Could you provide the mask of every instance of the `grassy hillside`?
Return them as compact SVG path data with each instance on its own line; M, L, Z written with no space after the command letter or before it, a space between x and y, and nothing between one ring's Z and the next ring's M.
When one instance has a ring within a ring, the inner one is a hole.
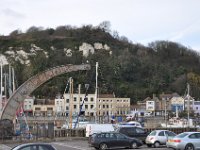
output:
M5 56L15 69L16 74L17 84L20 85L33 75L48 68L65 64L80 64L88 62L92 65L92 70L86 72L84 71L76 72L63 75L55 78L38 88L33 94L38 97L55 97L56 94L63 93L69 77L73 77L75 85L74 84L75 92L78 87L78 83L83 85L88 83L90 84L90 93L94 92L95 82L95 66L96 62L99 62L99 89L100 93L112 93L114 92L117 97L131 97L132 103L143 99L154 94L178 92L182 96L185 92L187 81L191 86L191 95L197 99L200 97L200 57L196 52L179 44L168 41L157 41L150 43L148 47L146 47L140 44L132 44L127 38L112 34L106 30L108 28L99 26L95 27L89 25L79 28L68 26L61 26L55 29L43 29L32 27L25 33L21 33L18 31L14 31L8 36L0 36L0 52ZM94 47L95 43L100 43L104 46L100 49L94 49L94 53L90 53L87 57L83 57L83 52L79 51L84 42ZM66 55L66 50L71 49L72 57ZM25 52L26 56L20 55L19 51ZM106 44L109 48L109 51L105 46ZM84 88L82 88L82 92L84 92ZM14 54L9 54L14 52Z

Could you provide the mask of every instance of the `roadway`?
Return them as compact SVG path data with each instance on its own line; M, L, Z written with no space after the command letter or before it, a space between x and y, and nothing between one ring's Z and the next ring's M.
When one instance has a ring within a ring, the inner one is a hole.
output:
M68 140L66 141L62 141L52 142L48 142L51 144L56 148L58 149L56 150L67 150L65 149L70 150L95 150L94 148L89 146L86 140ZM143 146L138 149L141 150L169 150L169 149L163 146L159 148L149 148L145 145L143 145ZM18 144L0 144L0 150L12 150L10 149L16 145ZM129 150L131 149L127 149L125 150ZM117 149L120 150L122 149Z

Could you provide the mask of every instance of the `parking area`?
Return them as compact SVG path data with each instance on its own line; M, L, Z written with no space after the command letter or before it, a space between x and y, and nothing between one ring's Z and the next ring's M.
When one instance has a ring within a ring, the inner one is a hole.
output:
M58 149L56 150L67 150L65 149L70 150L95 150L95 148L89 146L87 141L85 140L66 140L68 141L64 141L48 142L51 144L56 148ZM12 150L10 149L16 145L18 145L18 143L14 144L0 144L0 150ZM169 149L167 148L163 146L162 146L159 148L149 148L145 145L144 145L141 147L137 149L142 150L165 150ZM119 149L117 150L121 150L123 149ZM131 149L127 149L125 150L129 150Z

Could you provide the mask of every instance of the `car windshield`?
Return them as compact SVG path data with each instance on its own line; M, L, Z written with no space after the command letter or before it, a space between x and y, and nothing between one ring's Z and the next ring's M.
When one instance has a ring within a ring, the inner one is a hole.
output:
M175 137L182 138L183 138L189 134L187 133L182 133L178 135Z
M150 136L155 136L156 135L156 131L152 131L149 135Z

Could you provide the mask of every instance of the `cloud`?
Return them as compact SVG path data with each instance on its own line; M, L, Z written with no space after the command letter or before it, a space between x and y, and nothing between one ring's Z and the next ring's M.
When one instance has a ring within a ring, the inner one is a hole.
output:
M2 10L2 14L6 16L7 17L11 17L15 19L24 19L26 16L23 14L12 9L8 8Z
M199 29L200 25L200 21L198 21L196 22L191 24L185 28L184 28L179 31L175 33L174 34L170 39L170 40L175 41L185 38L186 36L194 33L197 32L199 33L200 31L200 27Z

